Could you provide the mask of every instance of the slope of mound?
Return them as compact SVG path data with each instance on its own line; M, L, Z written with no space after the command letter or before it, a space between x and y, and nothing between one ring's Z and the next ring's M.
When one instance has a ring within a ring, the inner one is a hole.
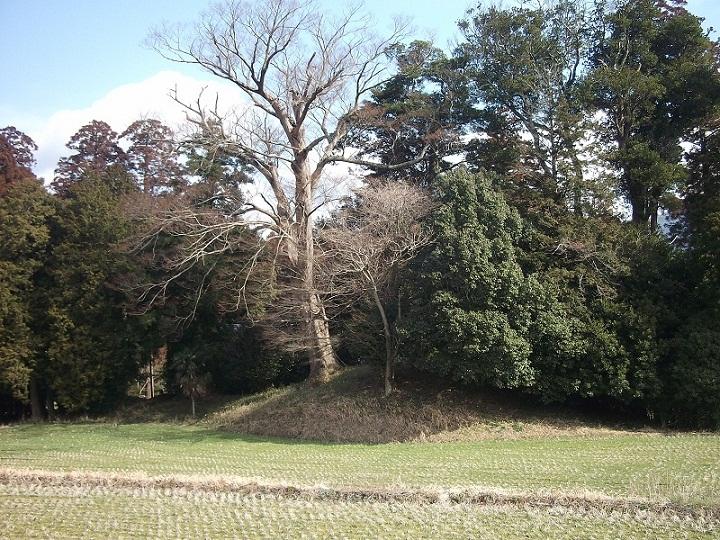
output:
M575 436L580 435L596 436L616 433L620 430L557 408L540 408L536 405L520 404L504 396L445 389L428 381L403 381L389 398L384 398L377 370L370 365L345 369L324 385L298 384L271 390L228 402L223 406L217 406L201 420L237 433L265 436L334 442L354 442L377 443L401 441L468 441L492 439Z

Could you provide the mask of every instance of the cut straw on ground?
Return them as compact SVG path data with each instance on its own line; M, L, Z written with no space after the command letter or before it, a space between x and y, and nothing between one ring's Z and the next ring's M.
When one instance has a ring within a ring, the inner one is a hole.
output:
M720 507L696 507L663 501L624 497L615 497L589 491L556 492L550 491L519 491L492 489L479 487L467 489L416 488L393 486L381 489L361 487L336 488L319 485L295 485L288 483L267 483L260 480L216 475L170 475L150 476L140 473L119 474L91 472L66 472L24 469L0 469L0 485L26 487L76 488L89 493L95 488L104 488L108 490L159 490L171 496L234 494L244 496L265 495L311 501L364 502L376 502L410 504L456 504L486 506L513 506L525 508L544 508L553 507L581 513L606 514L617 512L632 514L654 514L665 517L690 518L720 525Z

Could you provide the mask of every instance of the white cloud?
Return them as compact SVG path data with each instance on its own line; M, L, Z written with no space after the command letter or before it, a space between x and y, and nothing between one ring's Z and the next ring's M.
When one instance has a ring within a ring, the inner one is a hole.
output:
M119 134L134 121L141 118L157 118L177 131L185 124L185 110L170 97L170 92L177 87L179 98L186 102L194 102L202 92L204 105L213 105L216 95L221 113L233 108L242 109L247 100L239 90L226 82L218 80L201 80L173 71L162 71L147 79L115 88L85 108L58 111L46 118L16 112L5 116L9 123L31 136L38 146L36 174L48 183L52 181L58 160L72 152L65 146L74 133L93 120L104 120ZM319 214L323 214L336 205L338 200L360 184L359 175L362 167L351 167L343 163L335 163L326 167L323 184L317 195L317 204L324 200L330 203ZM262 207L261 192L267 199L275 199L264 181L248 187L248 197Z
M70 152L65 146L69 139L79 128L93 120L104 120L119 134L134 121L141 118L156 118L176 129L183 123L185 117L182 107L171 99L169 94L172 89L177 88L180 98L194 101L205 87L205 97L218 95L221 103L228 107L243 101L238 90L217 80L201 80L173 71L163 71L141 82L128 84L118 87L85 108L59 111L54 113L48 118L37 118L29 115L15 114L11 116L12 124L32 137L38 145L36 173L48 182L52 179L58 159Z

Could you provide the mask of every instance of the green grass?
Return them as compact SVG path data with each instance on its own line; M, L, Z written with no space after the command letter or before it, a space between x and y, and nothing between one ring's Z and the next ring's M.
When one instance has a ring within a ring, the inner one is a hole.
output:
M2 537L9 538L229 538L457 538L497 539L658 538L712 538L712 529L663 518L612 514L575 514L556 509L542 511L509 507L482 507L463 505L424 505L359 502L304 501L271 497L235 496L231 494L212 494L171 496L153 490L109 492L103 489L16 487L0 486L0 513L3 517Z
M587 490L614 496L630 496L708 506L720 506L720 436L687 434L673 436L634 434L611 437L577 437L517 440L492 440L469 443L411 443L375 445L310 443L278 440L266 440L231 434L202 427L161 424L110 425L102 424L68 425L28 425L0 428L0 467L67 471L144 472L149 474L228 475L304 485L324 484L332 487L397 486L457 488L475 486L527 491L544 490L568 491Z
M567 538L710 538L720 533L720 434L633 432L621 424L607 424L560 409L548 409L487 393L472 394L435 387L431 381L405 381L389 399L384 399L374 371L367 368L347 369L323 386L298 384L242 398L219 398L201 401L202 418L189 422L186 399L133 400L111 417L94 422L0 427L0 538L456 538L521 539ZM485 493L488 499L472 498L472 494Z
M93 423L56 425L22 425L0 428L0 469L91 472L125 478L178 475L178 483L163 488L152 478L145 483L94 483L81 475L56 484L30 474L0 483L1 538L230 538L525 538L712 538L720 529L720 435L625 434L618 436L585 436L437 443L345 444L263 439L228 433L206 425ZM525 503L483 505L442 502L427 504L413 498L388 502L364 498L344 500L195 487L180 482L179 475L254 478L266 484L281 483L302 486L322 485L339 489L370 488L379 492L394 487L459 489L472 487L527 493L577 494L589 491L614 497L633 497L659 502L671 501L694 506L695 514L676 515L659 510L614 506L612 502L575 506L552 502L546 507Z

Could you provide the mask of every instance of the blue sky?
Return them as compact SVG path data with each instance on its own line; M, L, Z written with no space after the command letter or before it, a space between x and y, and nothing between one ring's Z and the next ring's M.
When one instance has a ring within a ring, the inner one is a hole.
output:
M170 64L154 52L143 47L142 42L150 29L166 20L173 22L193 21L208 3L202 0L0 0L0 19L3 23L0 33L0 61L7 76L0 86L0 125L3 113L22 112L45 115L60 109L80 107L91 102L119 85L144 79L164 69L184 70L179 66ZM392 15L404 13L411 16L420 31L437 27L437 37L445 41L455 30L455 20L461 16L466 5L466 0L451 0L441 3L430 0L372 0L364 2L369 12L374 14L379 23L389 20ZM321 4L332 5L330 0Z
M0 19L3 23L0 33L0 60L5 76L0 88L0 125L4 115L23 113L36 116L44 116L61 109L82 107L122 84L139 81L165 69L183 70L167 63L154 52L143 47L142 42L150 28L164 21L191 21L208 4L201 0L0 0ZM455 34L455 22L471 2L464 0L368 0L365 7L382 23L396 13L410 16L421 35L432 29L442 45ZM692 12L706 17L706 24L720 27L720 0L689 0ZM333 1L325 0L322 4L333 5Z
M166 61L142 44L149 31L165 20L172 22L192 22L209 3L205 0L0 0L0 61L4 74L0 90L0 126L13 124L33 137L40 147L37 172L49 177L59 156L65 152L64 144L77 129L94 118L106 120L119 132L140 115L153 115L163 118L172 117L167 90L175 84L184 85L191 91L199 89L210 76ZM411 18L417 37L434 37L439 45L444 46L456 36L456 23L468 6L478 4L470 0L365 0L366 11L374 15L380 27L389 25L394 14ZM720 0L689 0L691 12L706 18L706 26L720 27ZM344 5L343 0L317 0L326 8Z

